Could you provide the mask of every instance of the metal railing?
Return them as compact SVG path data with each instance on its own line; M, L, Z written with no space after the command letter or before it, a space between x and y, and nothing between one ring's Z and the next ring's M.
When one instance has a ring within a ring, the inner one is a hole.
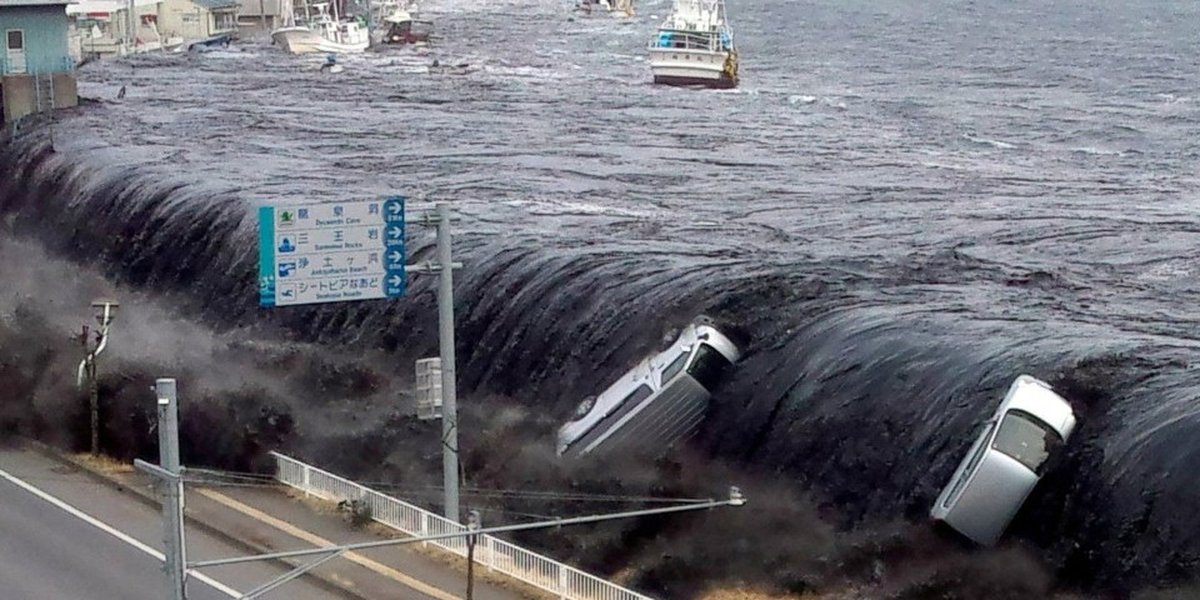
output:
M658 50L691 50L726 51L734 49L732 37L727 31L716 31L709 33L701 33L685 31L660 30L656 37L650 42L650 48Z
M428 511L276 452L270 452L276 463L276 480L312 496L332 501L365 501L369 506L373 520L409 535L417 536L466 531L466 527ZM493 572L500 573L556 595L562 600L653 600L649 597L489 535L480 535L474 551L475 562ZM465 537L427 542L462 557L468 556Z

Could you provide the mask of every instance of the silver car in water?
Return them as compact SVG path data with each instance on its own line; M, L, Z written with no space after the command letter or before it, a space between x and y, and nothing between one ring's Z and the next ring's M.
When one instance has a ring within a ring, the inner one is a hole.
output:
M948 525L980 545L989 546L995 544L1042 476L1051 459L1060 451L1077 423L1071 406L1047 384L1029 375L1021 375L1012 384L997 410L984 425L981 433L931 510L931 517Z
M585 399L578 407L574 418L559 429L556 449L560 456L575 457L612 450L646 452L659 455L694 433L705 416L713 388L740 357L739 350L731 340L715 328L710 318L700 316L683 329L677 340L665 350L643 360L598 396Z

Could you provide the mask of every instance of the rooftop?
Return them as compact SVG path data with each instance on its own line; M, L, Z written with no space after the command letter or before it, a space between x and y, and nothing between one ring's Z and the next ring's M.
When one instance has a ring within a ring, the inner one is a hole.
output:
M121 11L127 10L129 5L128 0L76 0L66 8L68 15L104 13L112 14ZM161 0L135 0L135 5L138 7L152 6L161 2ZM1 3L6 0L0 0Z
M192 0L194 4L198 5L211 10L221 8L235 7L240 6L239 0Z
M74 2L77 0L0 0L0 8L7 7L42 6L47 6L66 5Z

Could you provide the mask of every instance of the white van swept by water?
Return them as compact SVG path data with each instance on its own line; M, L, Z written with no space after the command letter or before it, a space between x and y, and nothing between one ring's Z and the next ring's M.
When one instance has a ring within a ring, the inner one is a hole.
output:
M663 351L644 359L598 396L585 399L579 406L573 419L559 429L557 451L560 456L577 457L601 451L617 450L661 454L694 433L706 414L712 390L740 357L740 352L731 340L716 329L710 319L700 316L686 327L672 345Z
M1061 451L1077 423L1071 406L1046 383L1027 375L1021 375L1014 382L992 417L984 423L982 431L931 510L931 517L950 526L976 543L987 546L995 544L1044 473L1051 460Z

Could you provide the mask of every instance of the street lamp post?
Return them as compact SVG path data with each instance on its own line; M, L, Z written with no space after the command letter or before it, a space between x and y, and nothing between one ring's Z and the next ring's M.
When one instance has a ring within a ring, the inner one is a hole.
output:
M77 385L82 385L84 377L87 377L90 407L91 451L93 457L99 457L99 402L98 383L96 373L96 358L106 348L111 324L119 305L116 301L100 299L92 302L91 306L99 327L95 334L94 341L90 339L88 326L84 324L80 340L86 354L80 364L77 376Z

